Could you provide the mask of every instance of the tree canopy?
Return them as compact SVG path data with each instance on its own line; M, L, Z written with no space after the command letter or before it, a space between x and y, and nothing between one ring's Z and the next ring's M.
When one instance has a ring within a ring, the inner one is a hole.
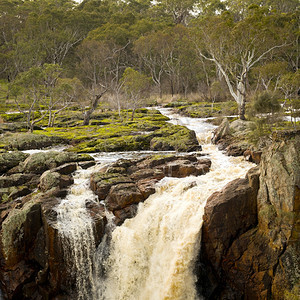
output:
M126 69L130 68L152 79L152 92L159 95L180 93L184 95L191 93L197 93L208 99L212 96L213 86L227 86L230 95L239 105L241 119L245 114L245 104L253 90L276 90L287 96L287 82L298 72L300 52L299 43L299 4L297 0L276 1L260 0L237 0L231 1L209 0L160 1L140 0L114 1L110 0L84 0L79 4L71 0L41 0L37 1L23 0L3 0L0 4L0 79L11 82L20 80L20 75L47 65L55 65L60 71L60 78L80 80L82 86L86 91L86 102L96 98L106 90L111 97L124 92L122 79ZM288 95L296 95L294 91Z

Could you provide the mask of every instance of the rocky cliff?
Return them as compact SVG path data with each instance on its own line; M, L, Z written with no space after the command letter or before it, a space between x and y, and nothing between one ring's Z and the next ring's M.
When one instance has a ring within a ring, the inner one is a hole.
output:
M300 228L299 224L300 202L300 136L296 133L273 135L273 143L263 153L259 167L250 170L245 179L237 180L227 185L222 191L211 196L208 200L205 210L201 251L197 268L199 291L208 299L300 299L300 241L299 236Z

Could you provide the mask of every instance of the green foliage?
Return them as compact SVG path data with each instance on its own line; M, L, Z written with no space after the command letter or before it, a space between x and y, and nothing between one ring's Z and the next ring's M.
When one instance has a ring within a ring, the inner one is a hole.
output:
M254 125L251 126L250 131L248 134L248 139L250 142L251 143L255 145L259 145L258 144L262 138L266 138L270 136L270 134L272 131L272 127L268 122L266 119L256 119Z
M253 98L253 104L252 106L255 113L272 113L272 114L279 111L281 107L279 102L279 98L277 94L265 91L265 92L260 93L256 94Z

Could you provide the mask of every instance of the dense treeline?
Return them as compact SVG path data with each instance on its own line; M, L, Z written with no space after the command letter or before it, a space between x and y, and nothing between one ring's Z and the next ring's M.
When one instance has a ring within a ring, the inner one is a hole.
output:
M7 99L14 99L21 110L27 113L28 121L33 126L37 120L30 121L32 111L38 104L43 106L49 119L49 126L53 125L55 116L58 111L75 102L80 106L84 115L84 123L88 125L90 116L97 107L104 94L111 104L120 109L126 105L134 110L140 105L142 99L147 96L150 90L161 97L165 94L182 94L197 93L204 99L213 101L220 100L225 97L234 99L238 103L240 116L244 118L246 100L255 94L259 98L262 94L270 100L276 92L293 104L292 100L297 98L300 78L299 71L299 4L297 0L250 1L246 0L223 1L215 0L173 0L169 1L131 0L126 1L98 0L85 0L79 4L71 0L2 0L0 4L0 76L3 82L8 81Z

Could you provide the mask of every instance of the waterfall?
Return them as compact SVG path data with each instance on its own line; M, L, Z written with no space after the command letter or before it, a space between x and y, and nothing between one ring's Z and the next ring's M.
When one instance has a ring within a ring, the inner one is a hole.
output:
M207 198L214 192L219 190L229 182L244 175L251 165L240 158L225 156L212 145L208 144L203 147L203 151L209 154L212 164L211 172L198 177L191 176L183 179L165 178L158 184L156 193L152 195L143 203L139 204L137 216L126 220L122 226L118 227L113 231L110 246L110 254L105 263L106 276L100 284L104 286L99 291L97 299L106 300L176 300L184 299L190 300L199 299L195 286L196 279L193 270L200 244L202 219ZM207 126L214 127L195 119L177 117L174 122L185 125L191 129L195 130L200 140L207 140ZM168 110L162 112L168 115Z
M228 157L216 149L214 145L209 144L210 132L215 126L207 123L200 119L194 119L171 115L170 111L166 109L161 109L162 113L171 117L170 123L184 125L196 132L197 136L203 147L203 152L207 154L212 161L211 171L204 175L196 177L192 176L182 179L166 177L157 184L156 193L150 196L144 203L140 203L137 214L134 218L126 220L123 225L109 230L96 250L93 232L93 221L86 209L86 201L96 201L96 197L89 188L89 176L101 166L96 166L86 170L77 171L74 178L75 182L71 187L68 195L56 208L58 216L57 227L63 242L65 259L70 266L70 274L76 278L76 292L78 299L103 300L188 300L202 299L197 294L195 285L196 279L194 272L195 261L199 252L201 235L202 219L207 198L213 193L220 190L229 182L245 175L247 171L252 165L237 157ZM150 153L132 153L97 154L93 157L105 163L112 162L118 158L133 157L137 155L146 155ZM111 215L108 215L109 225L112 225Z
M65 259L69 269L70 276L76 279L76 289L77 299L81 299L84 300L89 299L90 295L95 293L96 286L94 273L97 266L94 262L95 245L93 223L91 216L88 213L86 209L86 201L96 201L96 195L89 189L89 179L92 172L95 172L95 167L86 170L81 170L76 172L74 176L74 184L71 186L70 191L66 198L56 207L57 215L57 226L59 234L63 242L63 250Z

